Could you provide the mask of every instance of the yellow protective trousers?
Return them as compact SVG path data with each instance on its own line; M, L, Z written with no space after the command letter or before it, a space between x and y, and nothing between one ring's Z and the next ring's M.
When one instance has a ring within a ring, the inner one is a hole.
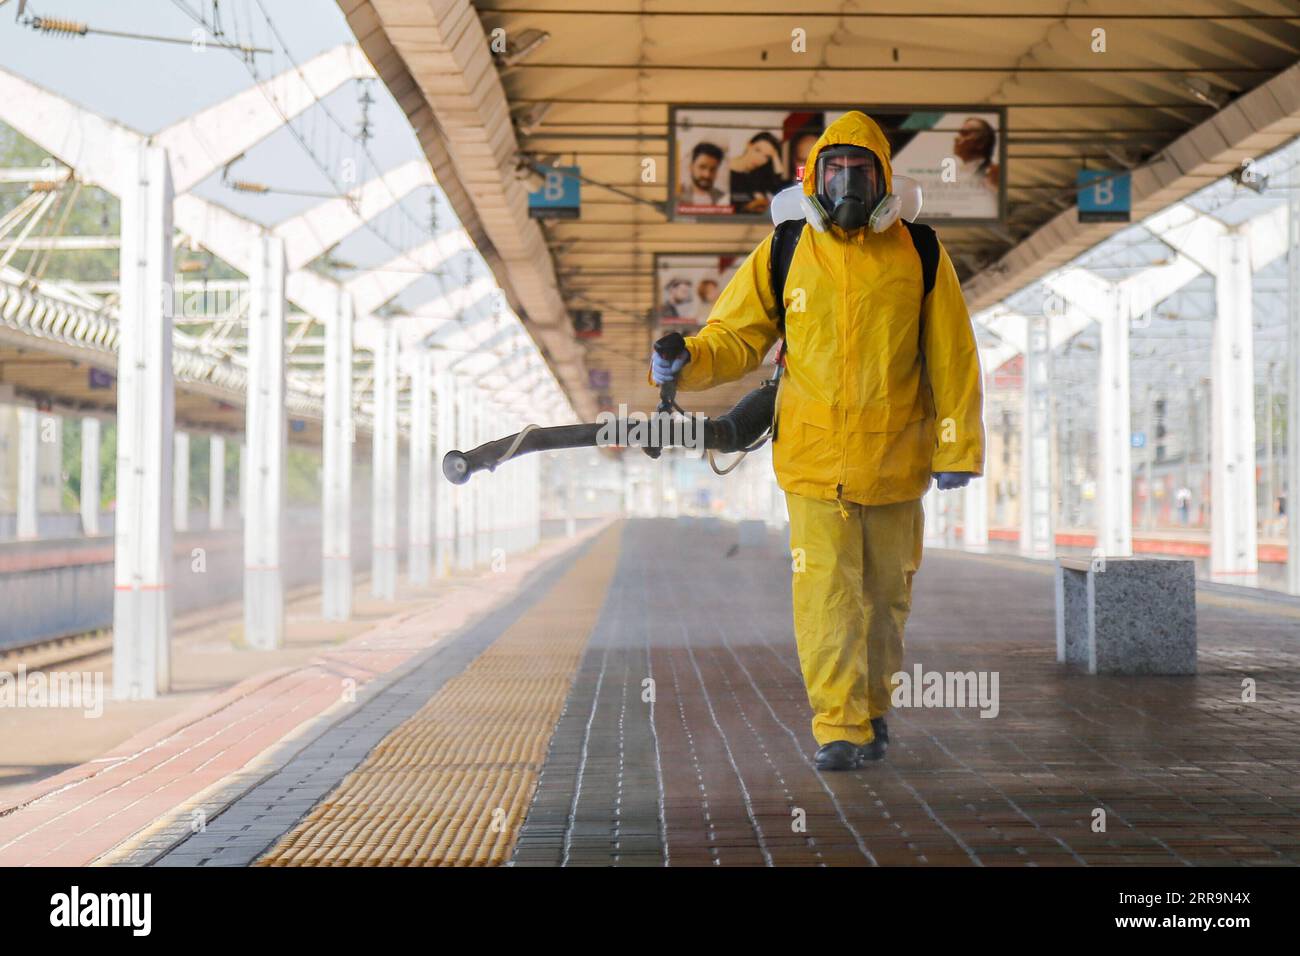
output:
M793 620L802 672L813 713L812 732L819 745L842 739L861 746L875 738L869 720L885 715L891 705L891 676L902 669L904 628L911 609L911 582L921 563L924 519L921 500L871 506L837 500L828 501L787 493L793 573Z

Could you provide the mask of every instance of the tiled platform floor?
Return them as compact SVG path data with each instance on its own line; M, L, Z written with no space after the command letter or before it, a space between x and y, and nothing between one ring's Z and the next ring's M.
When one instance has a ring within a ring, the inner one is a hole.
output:
M626 532L620 566L562 719L514 856L515 864L825 865L1165 864L1296 863L1300 857L1300 608L1283 604L1262 613L1202 603L1200 616L1200 674L1192 678L1106 678L1064 672L1054 661L1052 582L1047 565L929 551L916 580L906 668L998 672L1001 709L995 718L980 718L978 709L911 709L891 716L891 750L885 762L850 774L819 774L813 769L808 707L790 632L788 563L776 535L766 549L733 549L735 530L662 521L634 523ZM1257 702L1242 703L1242 679L1256 680ZM643 703L645 680L654 680L654 703ZM1104 810L1105 832L1093 829Z
M790 629L788 556L775 533L763 547L738 548L735 526L694 520L631 521L624 525L617 566L552 740L511 860L516 865L1081 865L1294 864L1300 854L1300 602L1243 600L1209 592L1200 600L1200 674L1189 678L1090 677L1056 665L1050 565L930 550L917 577L906 668L998 673L999 709L995 718L980 718L978 709L903 709L890 716L892 742L888 760L851 774L819 774L813 769L808 707ZM185 865L250 862L365 757L353 747L317 749L310 789L272 778L228 810L239 852L213 854L199 845L221 839L223 818L160 862ZM447 666L430 659L431 670L393 686L408 702L396 709L383 691L348 721L391 728L447 679ZM558 567L522 591L513 611L505 609L453 644L458 669L547 591L562 569ZM1244 678L1255 681L1256 701L1242 702ZM268 817L267 795L285 811Z

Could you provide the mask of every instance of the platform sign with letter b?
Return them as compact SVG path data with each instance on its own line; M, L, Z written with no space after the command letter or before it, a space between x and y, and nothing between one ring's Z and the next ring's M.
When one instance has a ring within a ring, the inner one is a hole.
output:
M1078 221L1082 223L1099 222L1130 222L1131 201L1130 174L1099 170L1080 170L1077 177L1077 197Z
M580 167L546 167L538 170L544 173L544 180L540 189L529 193L529 213L531 218L546 219L563 219L578 218L580 214Z

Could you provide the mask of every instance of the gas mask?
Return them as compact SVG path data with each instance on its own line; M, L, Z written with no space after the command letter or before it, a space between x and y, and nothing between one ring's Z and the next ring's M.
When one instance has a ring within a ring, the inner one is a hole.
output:
M868 191L865 181L860 194L864 197L860 205L856 202L843 204L839 219L833 216L836 207L827 189L812 196L805 195L802 184L797 183L777 193L771 202L770 214L774 224L797 219L805 220L815 231L826 232L833 223L845 229L860 228L864 224L876 233L884 232L901 219L914 223L921 212L923 199L920 184L911 178L897 174L892 178L893 192L878 199L873 205L869 205L875 194ZM845 174L836 169L831 176L835 191L847 196L852 190L853 173ZM878 191L884 192L884 180L874 154L860 146L847 148L869 155ZM862 206L869 210L863 223L859 218ZM818 165L827 151L844 147L828 147L818 159ZM825 185L825 178L819 175L818 182ZM864 180L872 174L865 173Z
M863 228L886 196L884 176L875 154L864 147L852 145L833 145L822 149L818 155L815 168L815 197L829 221L847 232Z
M820 150L816 163L816 192L811 196L805 195L798 183L773 197L771 212L774 223L802 217L818 232L826 232L833 223L846 231L855 231L866 226L876 233L885 232L901 218L913 222L920 213L922 198L919 184L907 177L894 176L894 192L886 193L885 178L879 160L871 150L855 145L833 145Z

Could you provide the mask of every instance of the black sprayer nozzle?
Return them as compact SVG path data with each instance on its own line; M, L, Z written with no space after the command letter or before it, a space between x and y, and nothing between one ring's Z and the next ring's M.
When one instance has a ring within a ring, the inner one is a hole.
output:
M686 350L684 337L678 332L672 332L658 339L654 344L654 349L656 353L666 360L671 361L683 354Z

